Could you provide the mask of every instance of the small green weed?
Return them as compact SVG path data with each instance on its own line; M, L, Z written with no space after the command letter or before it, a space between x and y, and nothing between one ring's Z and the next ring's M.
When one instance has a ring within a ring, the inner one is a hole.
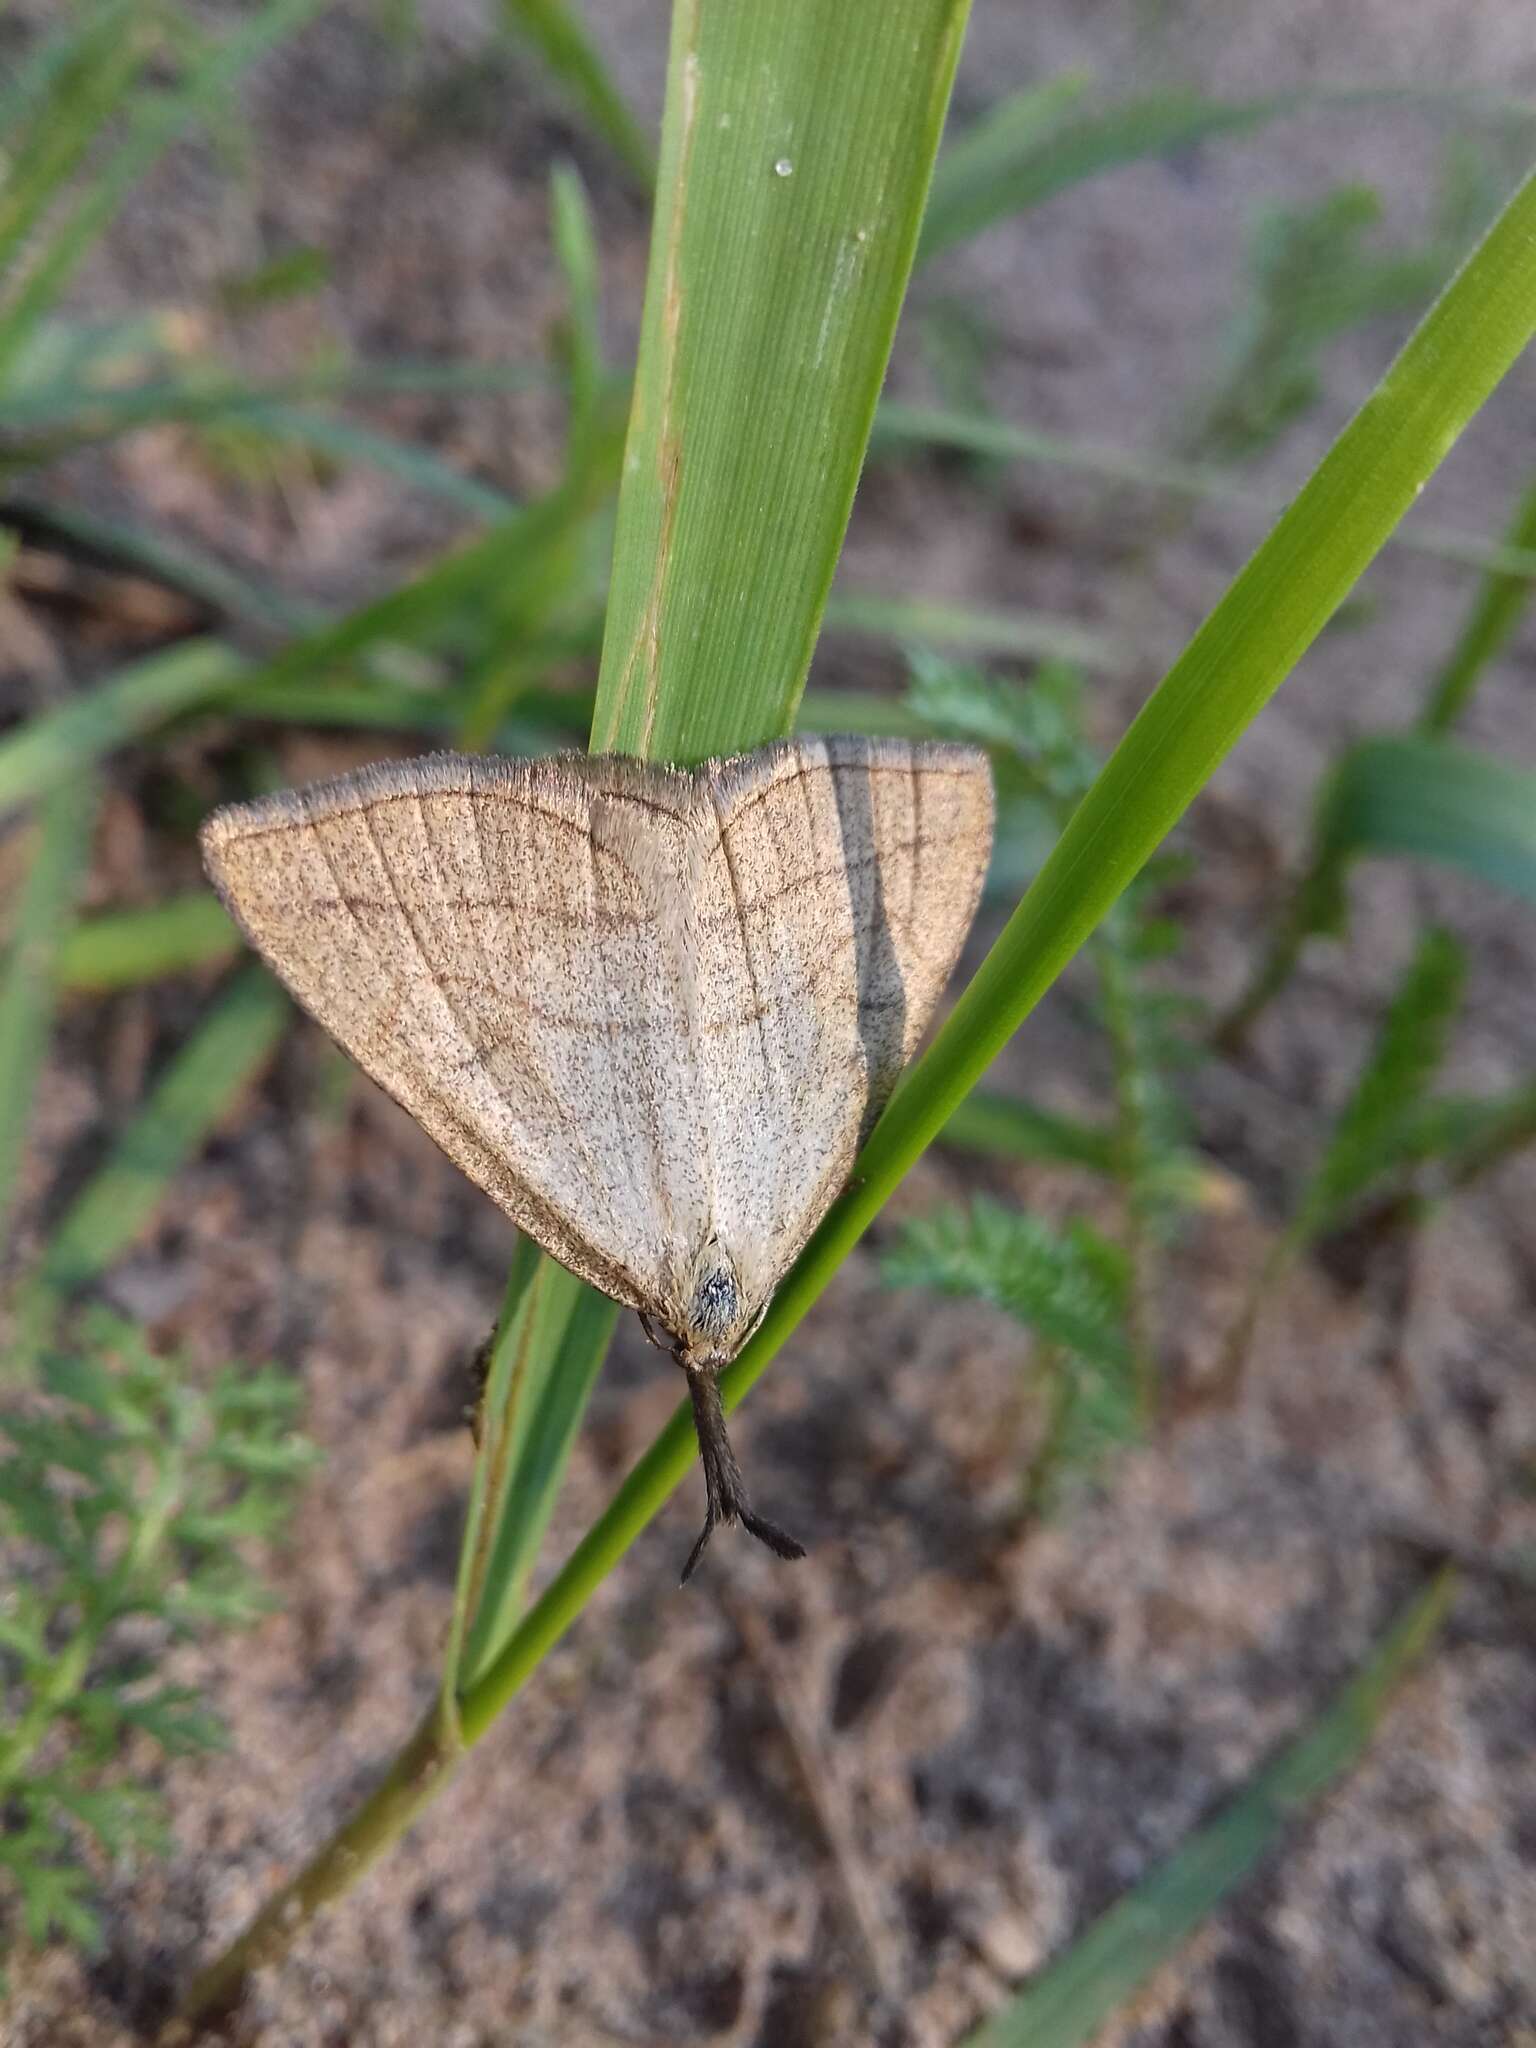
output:
M132 1782L120 1772L130 1742L170 1757L219 1745L222 1729L194 1691L165 1679L160 1669L169 1647L189 1634L247 1626L269 1606L248 1549L278 1529L316 1453L294 1429L301 1394L294 1380L274 1370L225 1369L205 1388L190 1383L181 1361L156 1357L136 1327L104 1310L85 1314L71 1336L46 1338L32 1363L28 1396L0 1412L0 1540L10 1564L0 1614L0 1944L61 1936L92 1947L99 1933L89 1898L95 1871L164 1846L164 1804L138 1762Z

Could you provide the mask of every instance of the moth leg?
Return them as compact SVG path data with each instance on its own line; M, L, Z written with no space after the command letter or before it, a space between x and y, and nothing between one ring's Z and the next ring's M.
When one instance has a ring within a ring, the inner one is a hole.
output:
M686 1584L694 1572L716 1526L739 1524L777 1555L789 1561L806 1555L802 1545L771 1521L751 1511L743 1477L728 1438L715 1367L685 1367L706 1486L707 1508L705 1524L685 1564L680 1583Z
M645 1335L652 1347L665 1350L676 1359L678 1355L676 1342L666 1342L657 1335L654 1324L645 1310L637 1309L637 1314Z

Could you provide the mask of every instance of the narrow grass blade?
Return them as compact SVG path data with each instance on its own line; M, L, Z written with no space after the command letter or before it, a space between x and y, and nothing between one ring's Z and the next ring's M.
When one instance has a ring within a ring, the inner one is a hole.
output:
M964 0L890 0L879 9L829 9L822 0L785 0L771 7L712 7L685 0L675 8L658 203L618 521L594 746L691 762L784 732L783 678L799 696L836 562L910 265L967 9Z
M493 594L498 604L508 604L517 590L539 588L573 530L588 519L610 483L614 451L606 435L597 437L557 488L498 524L483 537L437 561L417 577L293 642L272 660L241 678L241 695L272 690L321 677L393 642L418 648L440 632L445 622L465 605L486 603Z
M563 354L569 393L569 438L573 444L582 444L592 430L605 378L601 341L598 259L595 230L585 189L577 172L568 165L558 165L551 178L551 225L553 244L568 292Z
M1299 90L1245 101L1223 101L1183 91L1157 92L1094 110L1077 111L1082 82L1075 74L1003 100L948 146L940 159L919 250L920 261L953 246L1002 219L1032 207L1081 182L1147 158L1170 155L1224 135L1241 135L1288 115L1321 111L1347 112L1393 105L1458 108L1468 116L1531 121L1530 104L1480 92L1438 87L1376 87Z
M141 99L128 134L68 216L54 230L0 318L0 382L11 367L39 318L55 303L86 256L154 161L193 122L213 115L241 73L325 4L325 0L271 0L257 15L209 51L173 91Z
M455 1596L443 1664L441 1699L452 1737L468 1626L482 1596L491 1534L490 1505L504 1496L508 1405L513 1401L530 1318L531 1296L543 1261L535 1243L521 1235L516 1245L500 1314L487 1347L473 1361L481 1385L472 1394L476 1451L455 1586Z
M654 186L656 171L653 148L613 79L572 0L501 0L500 15L507 29L531 43L565 94L608 142L646 192Z
M543 364L360 361L272 380L239 379L194 370L182 375L126 384L120 388L81 379L66 350L55 351L62 360L61 373L0 394L0 430L13 437L25 430L39 437L33 444L10 440L3 445L8 460L33 463L146 426L169 424L196 425L230 423L269 406L294 407L373 396L412 395L466 397L548 386L552 372Z
M608 1348L618 1308L527 1243L520 1245L494 1346L482 1415L488 1439L475 1467L479 1499L473 1499L466 1531L461 1589L463 1628L445 1674L445 1685L468 1683L499 1650L522 1613L527 1586L593 1382Z
M33 116L28 133L7 136L5 174L0 190L0 276L7 275L58 195L86 159L102 131L133 86L146 52L146 40L131 0L110 0L93 8L40 48L32 93ZM45 104L36 105L38 84L45 85Z
M1362 1756L1396 1691L1434 1643L1454 1594L1455 1576L1446 1571L1407 1604L1363 1668L1320 1719L1255 1776L1224 1811L1106 1913L1008 2007L966 2037L965 2048L1083 2048L1189 1938L1278 1843L1300 1815Z
M1115 1133L992 1091L977 1089L956 1108L940 1135L944 1144L985 1157L1030 1159L1046 1163L1078 1166L1107 1175L1116 1169Z
M104 912L81 920L64 936L56 955L59 985L74 992L100 994L143 984L231 959L244 942L217 898L205 889L147 907Z
M903 644L979 653L1008 654L1031 659L1056 658L1101 671L1122 666L1125 654L1105 635L1066 619L1023 613L1000 613L973 606L839 588L826 603L825 629L896 641Z
M1234 481L1230 474L1214 465L1185 462L1063 436L985 416L884 401L877 414L871 447L875 454L920 447L951 449L997 459L1039 462L1179 496L1228 503L1272 520L1284 512L1285 500ZM1512 535L1502 544L1413 521L1390 535L1391 546L1482 569L1485 574L1529 583L1536 578L1536 544L1517 543Z
M1434 684L1419 723L1419 731L1428 734L1445 733L1460 718L1480 677L1507 643L1530 602L1530 578L1495 568L1486 573L1461 634ZM1506 545L1523 553L1536 550L1536 487L1527 487L1506 537Z
M49 32L35 36L20 62L14 62L0 84L0 140L4 146L9 166L15 166L24 145L23 125L54 99L67 72L94 43L104 18L110 27L123 16L134 0L109 0L94 15L82 10L58 22Z
M1219 135L1248 132L1305 103L1305 95L1290 94L1243 102L1224 102L1184 93L1154 94L1092 112L1074 111L1086 81L1071 75L1047 89L1036 88L1004 100L944 151L937 170L918 253L922 261L968 238L997 221L1034 206L1077 183L1133 162L1187 148Z
M229 689L238 671L233 656L211 642L193 642L149 658L54 709L40 713L0 740L0 815L23 802L49 793L119 746L193 708L211 704Z
M26 1132L46 1051L61 959L68 939L78 887L88 859L97 806L95 787L89 781L56 790L42 808L18 912L0 970L0 1245L4 1242Z
M740 1400L809 1310L893 1190L1310 645L1467 423L1536 330L1536 181L1521 185L1483 241L1139 715L1077 809L1041 872L925 1056L910 1070L861 1155L853 1180L782 1285L758 1334L723 1378L728 1406ZM463 1703L464 1736L473 1741L520 1686L688 1468L687 1415L680 1409L632 1471L606 1510Z
M66 1212L42 1256L41 1275L44 1285L64 1292L96 1280L133 1243L150 1220L171 1180L218 1124L273 1051L290 1014L285 994L263 969L251 965L230 984L176 1055L114 1144L105 1163Z
M428 450L334 413L271 403L241 408L239 425L250 432L267 435L275 442L304 446L347 464L362 464L482 520L503 519L516 510L516 501L504 491L458 470Z
M231 619L268 634L312 628L318 623L312 606L297 601L275 587L231 568L207 552L180 539L170 540L135 523L108 518L62 502L37 498L19 491L0 496L0 521L25 535L88 551L93 556L135 570Z
M1433 928L1425 933L1376 1035L1372 1050L1349 1098L1337 1118L1316 1171L1299 1202L1287 1235L1298 1245L1340 1221L1345 1211L1382 1175L1397 1166L1403 1158L1402 1134L1411 1134L1443 1062L1465 984L1465 957L1448 932Z

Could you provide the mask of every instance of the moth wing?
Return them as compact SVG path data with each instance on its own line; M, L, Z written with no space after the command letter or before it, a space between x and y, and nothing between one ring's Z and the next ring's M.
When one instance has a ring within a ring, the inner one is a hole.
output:
M221 895L255 947L305 1008L527 1234L580 1276L630 1306L655 1306L669 1244L697 1241L708 1205L694 1130L699 1107L689 1022L663 937L676 923L691 778L634 762L573 757L526 762L444 756L372 767L333 782L216 811L202 830L204 860Z
M980 750L946 743L841 737L790 741L703 771L713 837L695 884L702 956L700 1056L715 1142L711 1171L719 1232L735 1254L762 1257L762 1269L747 1274L755 1297L766 1299L846 1180L859 1148L931 1019L973 919L990 853L993 803L989 763Z

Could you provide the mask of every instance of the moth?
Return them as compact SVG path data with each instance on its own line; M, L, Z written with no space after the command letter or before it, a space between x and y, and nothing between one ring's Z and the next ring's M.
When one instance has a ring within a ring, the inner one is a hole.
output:
M726 1432L717 1377L757 1328L779 1283L850 1174L855 1156L928 1022L972 921L990 849L994 800L986 755L960 745L841 737L789 740L686 772L622 757L488 758L446 755L390 763L212 813L200 835L207 872L246 937L309 1013L545 1251L657 1330L687 1378L706 1484L707 1518L682 1575L687 1581L716 1526L739 1523L784 1558L804 1554L793 1538L753 1510Z

